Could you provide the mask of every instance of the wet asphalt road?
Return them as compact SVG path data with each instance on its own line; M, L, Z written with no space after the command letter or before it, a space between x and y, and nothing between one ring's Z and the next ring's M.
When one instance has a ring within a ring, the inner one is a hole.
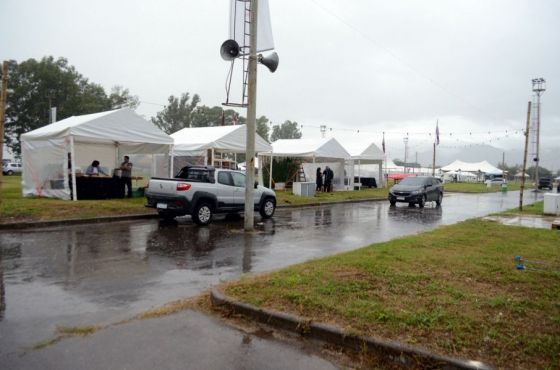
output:
M4 287L4 310L0 311L0 363L3 356L12 355L22 348L52 337L57 325L72 326L109 323L128 318L136 313L176 299L195 295L222 281L237 278L243 273L268 271L303 261L426 230L517 206L518 192L473 195L451 194L445 197L443 207L410 208L405 205L390 208L387 202L369 202L278 210L273 220L257 221L257 232L250 234L243 233L243 219L219 219L209 227L196 227L187 217L169 225L154 220L85 225L0 233L1 260L0 282ZM534 201L535 193L528 193L526 204Z

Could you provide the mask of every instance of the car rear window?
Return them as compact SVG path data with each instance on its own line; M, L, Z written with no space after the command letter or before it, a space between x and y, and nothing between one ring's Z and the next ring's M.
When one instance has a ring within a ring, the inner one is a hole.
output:
M426 184L426 180L425 178L413 177L407 177L405 178L399 182L400 185L415 186L422 185Z
M210 180L213 175L214 174L205 169L189 168L182 168L176 176L176 178L180 178L188 181L197 182L210 182Z

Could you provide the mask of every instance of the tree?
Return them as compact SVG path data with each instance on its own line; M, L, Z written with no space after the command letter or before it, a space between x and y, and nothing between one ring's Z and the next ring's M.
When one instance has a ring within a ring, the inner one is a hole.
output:
M272 142L273 142L279 139L297 139L301 138L302 134L298 127L299 126L297 122L293 121L294 122L287 120L280 125L274 125L272 134L270 138Z
M550 177L552 176L552 172L546 168L541 166L539 166L539 177ZM535 176L536 168L535 166L531 166L531 167L527 169L526 173L530 176L531 179L534 179Z
M6 113L5 140L8 147L17 155L21 154L20 139L21 134L41 127L49 123L50 107L57 107L57 120L65 119L71 116L98 112L112 109L116 107L100 85L90 82L72 67L65 58L55 59L51 56L39 60L29 59L20 63L11 60L9 68L8 97Z
M188 127L192 127L192 122L193 114L201 98L195 93L191 100L190 93L183 93L180 98L178 98L172 95L167 99L169 103L162 111L158 112L156 117L152 117L152 122L165 132L169 134L179 131L181 129Z
M269 127L268 122L269 124L269 119L265 116L260 116L256 121L256 133L266 140L267 141L269 141Z
M123 87L118 85L112 87L111 92L109 96L110 104L113 110L114 109L124 108L127 107L132 109L136 109L140 103L138 96L134 95L130 95L129 89Z
M193 114L191 122L191 127L204 127L215 126L240 124L244 123L245 119L238 115L236 111L229 109L224 110L222 107L218 106L210 107L204 105L196 108Z

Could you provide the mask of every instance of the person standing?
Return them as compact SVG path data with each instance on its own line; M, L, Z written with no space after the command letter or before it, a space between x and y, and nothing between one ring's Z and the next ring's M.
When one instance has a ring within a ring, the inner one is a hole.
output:
M324 184L325 192L330 192L331 190L331 184L332 178L331 174L332 172L329 167L327 165L323 173L324 175Z
M121 173L121 180L122 184L123 194L126 194L127 186L128 188L128 195L127 195L130 199L132 196L132 189L131 174L133 165L129 160L129 156L124 156L124 162L122 162L120 167Z
M323 190L323 181L322 172L320 167L318 167L316 173L316 191L319 192Z

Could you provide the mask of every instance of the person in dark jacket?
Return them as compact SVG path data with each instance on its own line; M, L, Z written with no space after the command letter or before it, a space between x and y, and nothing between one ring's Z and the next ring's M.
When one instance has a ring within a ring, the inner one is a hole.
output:
M325 192L331 192L332 190L332 182L334 175L333 171L327 166L326 167L323 173L324 175L324 184Z
M319 192L323 191L323 177L322 172L320 167L318 167L316 173L316 191Z

